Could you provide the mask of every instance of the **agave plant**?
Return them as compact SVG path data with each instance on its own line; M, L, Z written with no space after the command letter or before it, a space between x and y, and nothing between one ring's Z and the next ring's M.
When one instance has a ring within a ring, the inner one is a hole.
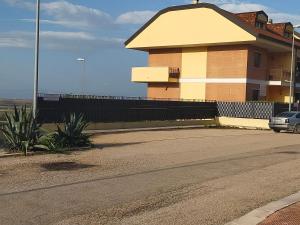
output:
M47 148L44 146L38 145L39 139L42 135L40 130L41 124L40 125L34 117L32 110L27 110L26 106L22 106L19 110L15 105L13 113L5 113L5 118L6 122L0 130L1 130L4 136L5 141L9 148L14 151L23 151L26 156L28 151L35 148Z
M84 129L88 126L88 123L84 118L83 114L79 114L71 113L71 114L65 117L64 125L63 129L58 126L57 127L56 140L56 144L61 148L82 147L90 146L91 144L90 139L90 135L85 134L83 133Z

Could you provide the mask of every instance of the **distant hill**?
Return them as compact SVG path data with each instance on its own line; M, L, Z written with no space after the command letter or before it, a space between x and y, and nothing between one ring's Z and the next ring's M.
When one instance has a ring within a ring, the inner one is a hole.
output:
M31 106L32 104L32 100L24 99L0 99L0 110L3 109L11 108L15 105L17 106L24 105Z

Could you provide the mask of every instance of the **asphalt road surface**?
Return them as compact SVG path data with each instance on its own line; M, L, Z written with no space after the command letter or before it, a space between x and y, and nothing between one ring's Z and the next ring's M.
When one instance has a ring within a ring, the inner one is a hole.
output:
M104 225L178 225L221 225L271 201L276 200L296 192L300 190L300 135L282 133L276 134L269 131L222 129L193 129L189 130L155 131L99 135L94 137L95 149L87 151L81 151L70 154L50 155L42 155L25 158L12 158L0 159L0 225L44 225L48 224L61 225L92 225L97 224Z

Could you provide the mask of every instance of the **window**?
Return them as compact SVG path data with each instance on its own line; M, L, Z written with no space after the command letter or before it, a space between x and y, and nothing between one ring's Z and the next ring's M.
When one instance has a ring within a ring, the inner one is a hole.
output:
M258 28L263 29L265 28L265 23L264 22L256 21L255 25L257 29Z
M293 34L288 32L284 32L284 37L288 38L292 38Z
M289 112L284 112L279 114L275 117L280 117L287 118L292 117L297 113Z
M300 113L296 115L296 118L300 118Z
M252 90L252 101L258 101L259 100L259 96L260 92L259 90Z
M255 52L254 55L254 66L258 68L261 66L261 62L262 54L258 52Z
M296 77L299 77L300 75L300 62L297 62L296 69Z

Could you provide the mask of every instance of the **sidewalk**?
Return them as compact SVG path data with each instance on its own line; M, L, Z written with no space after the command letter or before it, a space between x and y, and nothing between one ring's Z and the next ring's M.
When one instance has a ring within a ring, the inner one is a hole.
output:
M227 225L300 225L300 192L294 194L280 200L272 202L260 208L254 210L245 215L226 224Z
M292 205L282 209L269 216L269 217L259 224L260 225L299 225L300 223L300 204L299 202Z

